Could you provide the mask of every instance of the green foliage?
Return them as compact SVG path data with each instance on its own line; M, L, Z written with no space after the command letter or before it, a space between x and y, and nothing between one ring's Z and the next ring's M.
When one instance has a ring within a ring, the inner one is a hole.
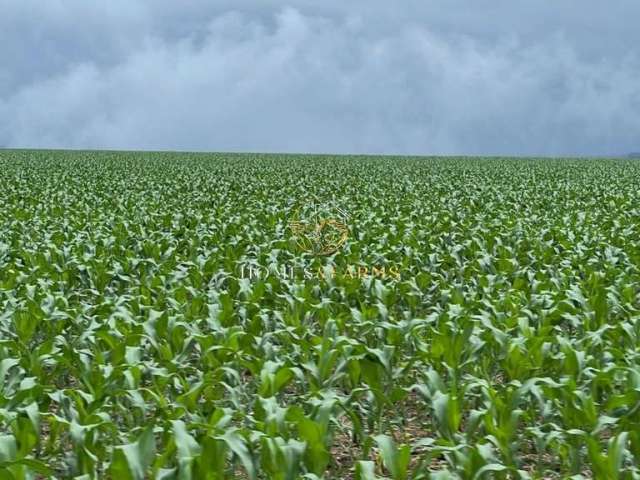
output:
M640 164L632 160L418 158L93 152L1 151L0 156L0 479L278 479L518 479L567 478L640 479ZM290 224L311 204L336 206L347 213L348 239L335 254L319 256L303 250L292 238Z

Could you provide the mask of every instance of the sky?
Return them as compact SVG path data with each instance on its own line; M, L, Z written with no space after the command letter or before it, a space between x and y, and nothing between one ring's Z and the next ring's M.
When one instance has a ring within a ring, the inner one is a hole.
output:
M531 0L407 0L394 2L374 0L337 0L282 2L259 0L112 0L103 3L78 0L0 0L0 146L10 148L47 148L446 155L617 155L640 150L640 1L563 0L542 2Z

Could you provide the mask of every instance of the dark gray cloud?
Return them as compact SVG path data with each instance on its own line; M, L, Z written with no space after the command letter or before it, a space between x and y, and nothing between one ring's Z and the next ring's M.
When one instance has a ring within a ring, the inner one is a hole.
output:
M239 0L171 2L167 0L113 1L99 5L81 0L21 1L0 0L0 59L0 145L19 147L158 149L238 151L286 151L362 153L606 155L640 150L640 33L636 26L640 5L636 0L620 0L610 5L593 1L565 1L552 4L521 0L431 1L379 2L375 1L283 3Z

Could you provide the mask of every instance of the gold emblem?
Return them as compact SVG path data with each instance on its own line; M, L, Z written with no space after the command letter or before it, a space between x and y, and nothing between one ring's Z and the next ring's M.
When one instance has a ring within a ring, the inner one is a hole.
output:
M289 223L289 227L293 235L296 245L302 250L317 255L325 256L330 255L338 251L347 241L349 234L349 230L346 220L348 216L343 210L336 208L319 208L314 205L313 208L299 209L296 214L296 219Z

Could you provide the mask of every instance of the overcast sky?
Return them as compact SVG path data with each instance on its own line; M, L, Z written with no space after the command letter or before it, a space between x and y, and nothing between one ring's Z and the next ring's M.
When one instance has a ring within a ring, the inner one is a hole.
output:
M559 0L542 2L534 0L408 0L395 2L372 0L336 0L284 2L257 0L111 0L103 3L80 0L0 0L0 147L144 149L231 151L426 154L609 155L640 151L640 1Z

